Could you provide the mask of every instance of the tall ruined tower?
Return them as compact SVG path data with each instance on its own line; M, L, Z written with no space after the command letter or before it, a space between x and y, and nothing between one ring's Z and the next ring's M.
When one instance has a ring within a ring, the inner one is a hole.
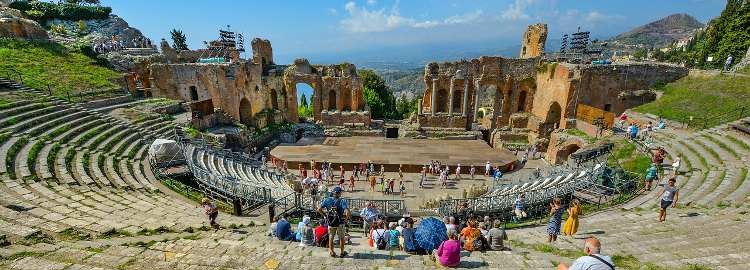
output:
M532 58L541 56L544 53L548 30L547 24L538 23L538 24L529 25L526 31L523 36L522 44L522 48L520 54L520 58Z
M253 53L253 62L261 64L264 66L274 64L273 57L272 47L270 41L266 39L255 38L251 41L251 45Z

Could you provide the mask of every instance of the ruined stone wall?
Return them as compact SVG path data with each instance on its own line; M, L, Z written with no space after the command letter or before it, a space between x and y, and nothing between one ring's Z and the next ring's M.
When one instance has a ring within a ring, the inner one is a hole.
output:
M272 47L270 41L266 39L254 38L251 43L251 45L253 52L253 56L252 61L257 64L269 65L274 64Z
M371 118L369 111L361 111L347 112L335 111L329 112L327 111L321 114L321 120L325 125L330 126L350 126L356 124L364 124L369 125Z
M647 90L658 83L666 83L674 81L687 75L688 69L671 65L653 64L602 65L598 66L548 63L539 66L536 83L536 94L534 98L534 108L532 112L543 124L558 123L559 128L566 128L565 118L574 118L576 104L582 104L619 114L627 109L655 100L655 94ZM561 111L557 114L555 105L559 105ZM560 119L550 119L550 116L556 116L560 115ZM529 126L533 131L539 128Z
M229 116L247 125L252 126L256 124L256 115L264 111L264 118L275 111L282 114L287 115L289 110L296 110L296 106L291 107L287 106L289 97L285 90L282 78L278 77L261 78L261 70L259 66L248 62L229 64L203 64L195 63L173 64L153 64L149 66L154 96L196 102L207 100L212 100L214 108L221 109ZM291 122L296 119L283 119Z
M306 83L313 88L312 104L313 108L313 118L317 121L323 121L323 125L334 125L334 123L355 123L358 119L369 125L370 117L369 111L364 100L362 83L353 64L346 63L337 65L310 65L306 59L298 59L283 72L283 80L285 87L289 89L290 101L296 103L296 83ZM359 114L337 114L337 112L359 112ZM348 116L346 115L368 115L364 118L357 116ZM323 114L329 115L324 119ZM334 121L328 124L327 120Z
M654 84L671 82L688 75L688 68L669 65L647 64L629 64L627 65L595 66L586 66L582 67L578 97L579 103L606 110L605 106L617 115L630 108L655 100L656 95L648 91Z
M422 114L432 116L443 113L447 115L462 116L467 118L465 129L469 129L471 123L478 119L477 114L478 109L482 107L492 109L494 118L500 119L496 122L492 120L489 128L493 128L498 125L506 125L511 114L519 111L530 111L532 104L532 98L536 87L534 80L539 59L512 59L484 56L477 59L463 60L454 62L432 63L425 66L424 80L426 89L422 101Z
M546 41L548 32L548 28L546 24L541 24L537 24L529 25L523 36L522 41L522 46L520 54L520 58L532 58L541 56L544 54Z
M434 127L443 128L456 128L465 129L467 122L468 118L461 116L449 116L445 114L441 115L434 115L436 116L428 115L420 115L416 117L418 123L420 127L425 127L436 128Z

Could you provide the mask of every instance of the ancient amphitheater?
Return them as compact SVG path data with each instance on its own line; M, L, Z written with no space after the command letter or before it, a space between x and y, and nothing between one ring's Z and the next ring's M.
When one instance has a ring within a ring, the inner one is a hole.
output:
M367 248L357 232L348 258L330 258L324 248L299 248L296 243L281 242L266 236L265 217L236 217L229 214L221 214L222 229L214 230L207 227L203 213L194 203L162 187L146 157L147 148L155 138L182 139L169 118L144 118L132 122L112 117L111 111L145 101L117 98L101 102L75 104L3 78L0 82L0 93L14 102L0 110L1 143L0 150L0 237L0 268L15 269L404 269L432 269L438 267L425 256L410 256L399 252L377 251ZM603 241L605 253L620 256L621 261L653 269L678 269L692 265L713 269L750 269L747 231L750 227L748 215L750 140L750 119L695 132L672 128L654 134L672 157L681 156L684 162L678 182L681 192L681 207L672 210L667 223L656 223L656 191L645 193L619 206L582 217L581 232L575 237L564 237L553 247L543 244L546 238L543 226L508 230L512 251L465 253L461 267L499 269L550 269L559 262L568 262L578 255L583 235L596 235ZM193 172L205 184L219 187L232 178L250 179L240 188L262 205L270 198L282 198L294 192L276 172L264 169L245 156L211 148L189 140L181 140ZM494 197L520 190L531 193L556 187L564 188L565 183L597 172L602 165L592 167L500 190L487 196ZM404 208L394 207L394 214L400 214Z

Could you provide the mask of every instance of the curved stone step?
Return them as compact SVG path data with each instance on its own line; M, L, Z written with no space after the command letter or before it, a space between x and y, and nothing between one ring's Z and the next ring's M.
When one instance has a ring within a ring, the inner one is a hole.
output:
M31 119L35 118L41 115L45 115L51 112L63 109L63 106L59 105L40 105L38 108L20 113L11 117L0 119L0 127L2 127L2 130L12 130L11 127L17 125L22 122Z
M16 179L20 179L22 180L33 175L29 167L28 160L30 152L33 147L37 142L36 140L29 140L19 151L15 157L15 169L14 167Z
M28 129L32 127L59 117L76 112L76 109L71 109L60 107L61 109L53 111L49 113L31 118L20 122L14 125L8 127L5 129L17 133L19 133Z
M137 181L143 186L149 190L151 191L158 190L147 178L146 180L146 176L142 168L142 163L138 161L130 161L132 162L128 162L128 166L131 166L134 172L134 176Z
M124 181L116 171L115 166L114 158L110 156L106 156L106 154L98 154L101 155L105 155L104 166L104 170L105 176L110 180L108 181L112 183L116 186L120 188L125 188L132 187Z
M98 157L102 154L94 152L91 152L90 154L89 161L90 159L89 165L92 179L101 185L106 186L112 186L116 184L110 182L108 178L106 177L104 172L101 171L98 165Z
M131 174L130 169L127 165L128 161L123 159L118 162L113 166L119 166L120 174L121 178L131 187L134 189L142 189L143 185L138 181L134 178L133 174ZM112 159L111 157L108 159Z
M83 151L78 151L75 156L74 159L73 174L74 178L78 180L79 184L84 185L95 184L94 180L87 174L84 166L85 152Z
M744 179L739 179L742 175L737 175L738 179L737 181L741 182L738 187L726 196L718 198L723 201L727 201L733 205L737 205L747 201L750 196L750 169L746 167L740 169L742 172L744 168L745 175Z
M47 143L41 150L37 159L35 167L36 175L40 180L46 180L54 178L53 172L48 165L48 159L55 157L50 157L50 153L54 145L51 143Z
M68 184L77 183L76 179L75 179L70 171L68 171L65 161L65 157L69 151L76 151L72 148L67 146L63 146L55 159L55 174L60 182L64 184Z
M84 136L86 132L97 129L108 124L100 119L96 119L76 127L53 138L53 140L62 143L74 143L81 139L80 138Z
M0 146L0 173L7 173L7 165L6 158L10 149L10 148L21 138L16 136L11 136L4 142Z
M38 125L29 128L23 133L33 136L38 136L43 133L48 133L54 131L55 128L66 124L77 119L79 119L88 115L88 112L83 111L69 110L73 113L62 113L55 115L56 117L47 120L47 122L41 123Z

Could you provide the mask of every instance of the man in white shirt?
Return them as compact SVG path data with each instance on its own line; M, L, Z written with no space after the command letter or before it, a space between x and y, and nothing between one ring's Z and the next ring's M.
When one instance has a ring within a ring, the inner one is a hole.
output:
M557 269L560 270L614 270L614 264L611 258L600 254L601 245L599 240L593 236L586 239L585 242L584 252L589 255L580 257L574 261L572 265L569 267L563 263L559 264Z

